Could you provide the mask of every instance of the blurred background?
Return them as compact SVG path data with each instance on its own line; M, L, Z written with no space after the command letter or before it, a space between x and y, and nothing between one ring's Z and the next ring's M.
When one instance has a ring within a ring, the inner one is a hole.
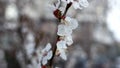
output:
M77 19L79 23L79 27L75 30L74 31L72 35L73 37L74 42L72 46L70 46L67 52L68 61L61 60L61 58L57 57L54 58L54 67L63 68L120 68L120 17L120 0L88 0L89 4L90 5L86 8L81 9L83 10L75 10L71 7L67 14L68 16L73 17ZM53 15L53 11L52 7L48 4L50 0L0 0L0 68L30 68L31 62L32 59L29 59L29 57L34 56L33 53L37 48L43 48L49 42L53 44L55 43L56 37L56 30L58 21L56 19Z

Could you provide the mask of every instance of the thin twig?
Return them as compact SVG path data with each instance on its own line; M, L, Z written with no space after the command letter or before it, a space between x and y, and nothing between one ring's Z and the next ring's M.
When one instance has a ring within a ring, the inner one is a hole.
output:
M71 7L72 3L73 2L71 2L67 4L66 7L66 8L63 15L61 16L66 16L66 14L69 8Z

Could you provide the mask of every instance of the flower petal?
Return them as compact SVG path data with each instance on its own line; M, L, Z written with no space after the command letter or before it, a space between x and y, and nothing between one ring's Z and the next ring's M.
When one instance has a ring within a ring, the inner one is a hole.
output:
M44 49L41 51L43 52L47 51L48 52L51 48L52 47L50 43L48 43Z
M58 41L57 44L57 48L60 49L62 48L65 49L67 48L66 43L65 41L61 40L62 41Z
M46 65L47 63L47 57L45 57L47 56L43 57L42 62L43 65Z
M58 25L58 30L57 35L62 36L64 36L72 34L72 29L66 25L62 24Z
M73 43L72 36L70 35L68 36L67 37L66 35L65 40L68 46L72 45Z
M77 20L69 17L66 17L65 20L68 21L68 24L71 29L76 29L78 26L78 24Z
M52 58L53 52L52 54L52 50L48 52L47 57L48 60Z
M60 56L63 60L67 60L67 58L66 54L64 50L60 50Z

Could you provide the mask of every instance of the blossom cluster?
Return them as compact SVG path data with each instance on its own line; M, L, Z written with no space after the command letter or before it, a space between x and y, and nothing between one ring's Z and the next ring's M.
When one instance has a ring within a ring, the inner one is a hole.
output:
M66 19L62 19L61 24L58 25L58 30L57 35L60 36L60 39L57 43L57 50L59 51L60 55L61 58L65 60L67 60L66 53L65 52L67 48L67 46L69 46L73 44L72 35L72 31L78 27L78 23L76 19L68 17L64 18Z
M46 65L48 63L48 59L49 61L51 59L53 54L51 48L52 47L50 43L48 43L45 48L41 50L41 49L38 48L36 51L36 56L32 57L32 61L30 62L32 62L32 66L30 67L35 68L41 68L41 67Z
M67 47L73 44L72 35L73 30L77 28L78 27L78 23L76 19L66 16L66 14L69 8L72 6L76 9L82 9L83 7L87 7L89 4L87 0L58 0L58 4L57 2L55 8L54 12L53 12L55 17L60 20L61 23L58 25L58 29L57 34L59 37L59 42L58 40L56 44L57 48L57 51L59 55L62 59L67 60L66 53L66 51ZM64 12L65 13L61 13L64 11L60 10L60 6L61 2L66 3L66 8Z
M78 26L78 21L76 19L66 16L66 14L69 8L72 6L76 9L82 9L83 7L87 7L88 5L88 1L86 0L57 0L59 1L55 4L54 2L54 9L53 13L54 15L60 22L58 26L57 32L58 38L57 42L55 47L52 48L57 48L54 50L55 49L51 50L52 46L51 45L49 42L43 50L42 48L42 51L39 49L36 50L37 57L33 57L32 63L35 68L41 68L41 66L45 66L48 62L48 60L51 60L49 59L54 60L52 59L50 59L56 55L54 53L56 52L62 59L67 60L66 51L68 47L69 46L73 44L72 34L73 30L77 28ZM66 3L66 7L64 11L60 10L61 2L62 2Z

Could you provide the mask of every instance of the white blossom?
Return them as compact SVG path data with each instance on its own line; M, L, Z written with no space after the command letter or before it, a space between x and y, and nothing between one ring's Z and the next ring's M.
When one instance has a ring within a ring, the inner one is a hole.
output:
M58 30L57 35L62 36L66 36L72 34L72 29L66 25L62 24L58 25Z
M42 52L49 51L51 48L51 44L49 42L44 49L43 48Z
M52 57L52 51L50 50L45 57L44 55L42 59L42 64L45 65L47 64L48 60L50 60Z
M51 48L51 44L49 42L46 47L42 50L42 55L43 55L42 59L42 63L43 65L47 64L47 61L52 58L52 50L50 50Z
M61 40L57 42L57 48L60 54L60 57L65 60L67 60L66 53L65 54L65 49L67 49L66 42L62 40Z
M47 58L48 60L52 58L53 52L52 54L52 50L51 49L47 55Z
M67 56L65 52L65 49L59 49L60 55L60 56L62 59L67 60Z
M66 52L65 51L67 49L67 45L71 45L74 42L72 41L72 36L71 35L65 36L65 39L64 40L61 40L57 42L57 49L59 51L60 54L60 56L62 59L67 60ZM68 44L66 45L66 44Z
M72 36L70 35L69 35L65 37L66 44L69 46L73 44Z
M65 41L61 40L57 42L57 48L60 49L66 49L67 48L66 43Z
M65 18L65 19L67 22L68 26L72 29L76 29L78 27L78 23L76 19L68 17Z
M52 53L53 55L51 48L51 44L49 42L44 49L42 51L38 50L37 52L39 60L42 64L42 65L46 65L49 59L50 60L52 57Z
M43 65L47 64L47 57L45 57L47 56L43 57L42 62Z
M67 60L67 58L65 50L67 49L67 44L69 46L73 44L72 35L71 37L72 31L72 30L77 28L78 27L78 23L77 20L73 19L75 18L66 17L65 20L61 20L62 24L58 25L58 30L57 35L61 36L63 38L59 41L58 41L56 45L57 45L57 50L59 51L60 55L61 58L65 60Z

